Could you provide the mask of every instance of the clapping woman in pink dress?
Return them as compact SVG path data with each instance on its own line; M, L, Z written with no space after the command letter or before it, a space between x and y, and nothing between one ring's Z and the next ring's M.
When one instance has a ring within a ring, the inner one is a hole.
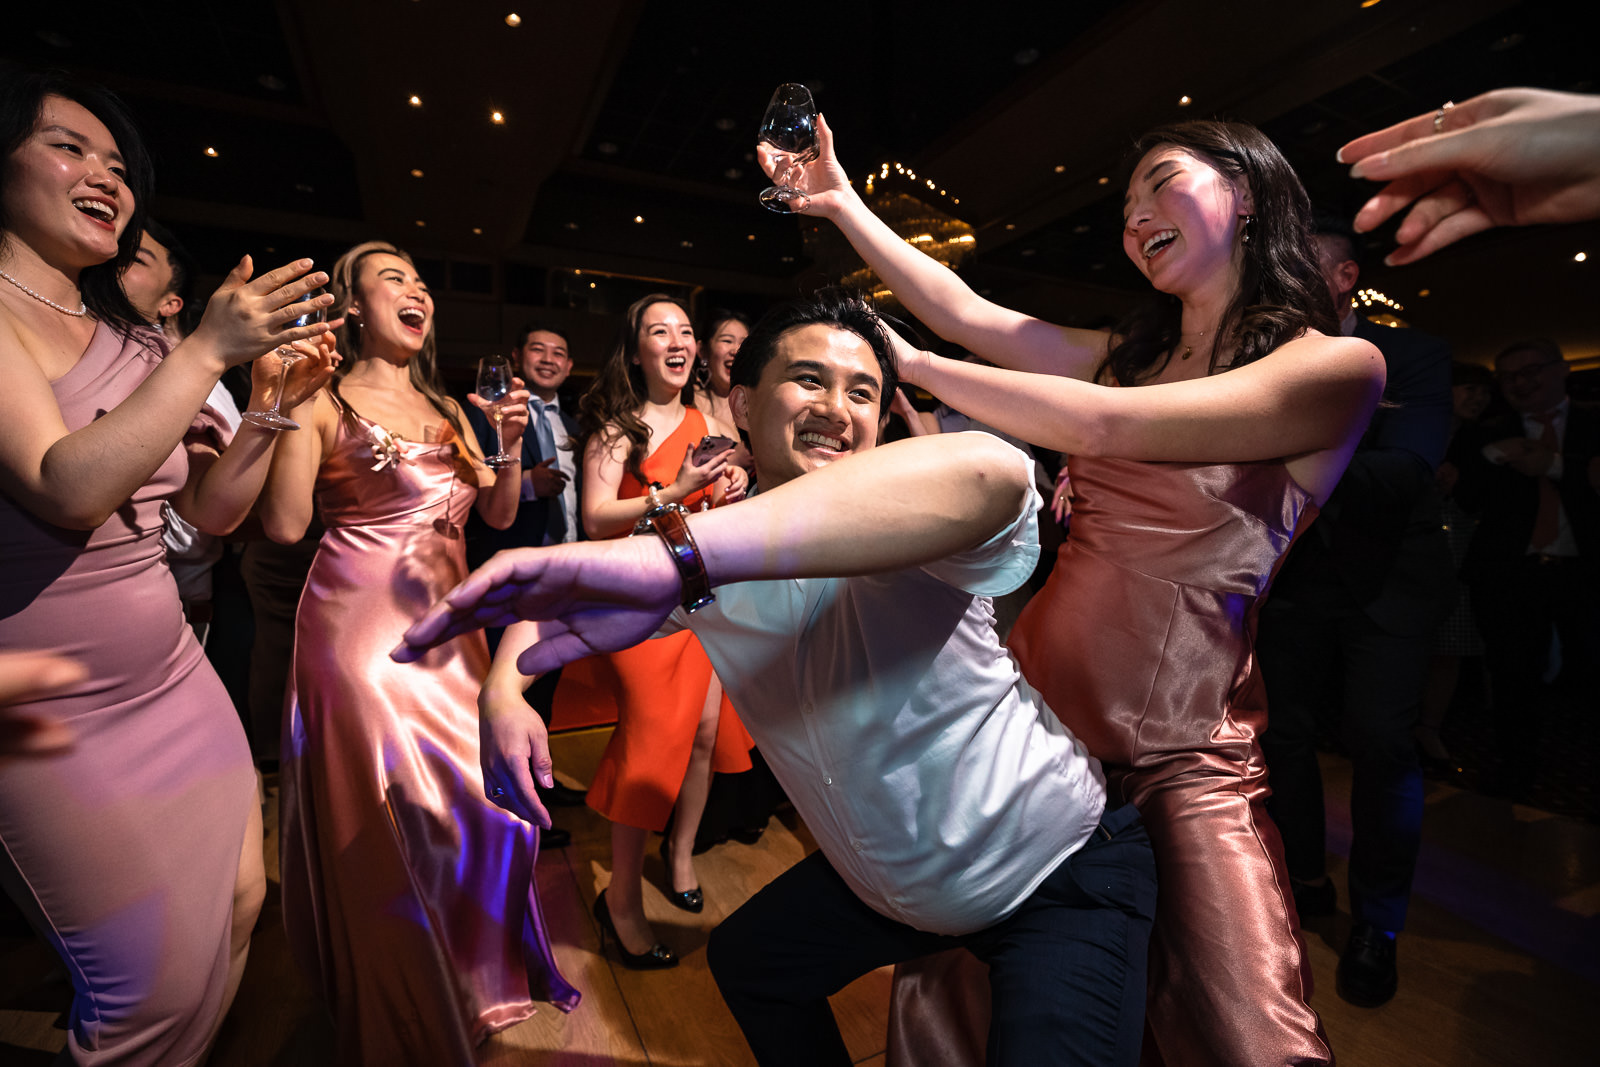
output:
M369 241L346 252L333 267L332 288L344 320L335 342L345 358L333 383L293 410L303 428L280 445L260 508L267 534L285 544L302 538L315 507L326 527L300 602L282 750L281 856L283 907L292 947L335 1013L341 1064L465 1067L488 1036L532 1015L536 998L570 1010L579 998L556 968L532 878L539 832L487 799L479 763L477 695L490 661L481 633L439 647L417 667L395 664L387 653L413 618L466 575L462 528L472 508L498 529L511 525L519 502L520 467L488 468L458 406L437 384L434 301L410 258L390 244ZM527 420L527 394L518 382L502 402L505 450L515 458Z
M0 67L0 401L0 651L66 654L82 675L11 709L12 716L51 724L71 747L0 768L0 882L60 956L75 985L66 1055L73 1063L194 1064L203 1058L238 985L264 889L259 805L250 751L232 704L185 622L162 546L161 502L172 499L195 524L222 530L247 509L266 472L275 435L247 427L219 459L217 425L200 414L222 371L315 331L283 328L296 313L285 308L325 280L303 260L255 279L246 258L211 299L198 330L174 350L141 322L119 287L120 272L137 253L152 173L138 134L120 105L101 90L58 76ZM326 358L301 362L293 388L327 375ZM257 381L275 381L278 360L262 359Z

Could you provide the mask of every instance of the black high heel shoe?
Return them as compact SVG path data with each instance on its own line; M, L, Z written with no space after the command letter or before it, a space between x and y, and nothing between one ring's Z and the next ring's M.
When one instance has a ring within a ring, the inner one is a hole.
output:
M671 865L669 857L669 837L663 836L660 848L660 856L666 868L666 876L664 894L673 905L683 910L693 913L701 913L704 905L704 896L701 887L696 887L687 891L676 891L671 885Z
M593 907L593 912L601 931L601 950L603 954L607 935L614 942L622 963L631 970L655 970L676 967L679 961L674 952L663 944L657 943L644 953L632 954L625 948L612 920L605 897L605 889L598 894Z

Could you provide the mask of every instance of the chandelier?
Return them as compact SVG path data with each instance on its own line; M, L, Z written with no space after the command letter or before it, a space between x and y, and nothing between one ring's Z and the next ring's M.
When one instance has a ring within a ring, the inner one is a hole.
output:
M935 205L939 200L954 206L960 201L930 179L919 179L915 172L899 163L886 162L867 176L862 192L864 203L903 240L952 270L959 268L977 248L973 226ZM835 226L807 218L802 230L804 248L818 269L844 287L871 295L879 301L893 300L893 294L853 250Z

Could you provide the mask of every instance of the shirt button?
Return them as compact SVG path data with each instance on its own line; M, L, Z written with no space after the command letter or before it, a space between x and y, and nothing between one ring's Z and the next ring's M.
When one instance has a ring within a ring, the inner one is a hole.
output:
M826 786L831 786L833 782L832 778L829 776L824 776L822 779L823 784Z
M863 844L857 840L851 840L851 846L854 851L859 852L863 850Z

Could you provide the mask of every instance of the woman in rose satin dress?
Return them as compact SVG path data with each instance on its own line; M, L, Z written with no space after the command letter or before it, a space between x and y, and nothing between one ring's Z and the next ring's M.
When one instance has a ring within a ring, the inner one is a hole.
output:
M557 715L565 709L610 711L618 723L588 792L587 803L612 823L612 879L594 904L598 920L620 944L625 965L642 969L670 968L678 959L671 949L657 942L642 908L642 865L649 832L663 830L670 815L674 820L671 837L663 846L671 901L696 912L704 905L691 860L692 847L714 773L750 770L750 738L728 707L708 659L688 632L620 652L577 661L564 669L555 700ZM696 340L687 309L671 296L653 294L636 301L626 313L614 351L579 407L586 436L582 516L590 538L624 536L651 505L646 489L656 482L660 500L694 509L722 502L725 479L742 493L745 472L729 464L731 451L694 463L694 447L707 433L737 438L737 432L682 400L695 366Z
M1027 678L1107 768L1114 798L1138 804L1156 850L1161 892L1152 943L1144 1062L1229 1067L1332 1062L1319 1020L1308 1004L1311 979L1275 828L1263 811L1267 776L1256 739L1265 726L1266 707L1253 651L1256 611L1288 546L1336 485L1382 391L1382 356L1366 342L1340 337L1309 235L1309 198L1275 146L1251 126L1210 122L1166 127L1141 137L1124 202L1123 248L1158 293L1112 334L1058 327L982 300L951 272L897 238L850 190L823 122L821 158L803 169L808 213L830 217L904 304L936 332L999 365L993 369L903 350L901 375L986 423L1070 456L1074 526L1050 581L1022 614L1010 642ZM890 1062L981 1062L981 1036L968 1013L973 976L965 963L936 958L901 973L890 1037Z
M336 1016L340 1064L472 1065L477 1044L533 1014L535 997L571 1011L579 997L555 965L533 880L539 832L486 799L480 767L476 697L490 659L481 633L452 642L412 665L395 664L387 654L416 615L466 575L461 527L473 505L492 526L510 525L520 496L520 468L486 468L457 406L435 384L433 302L410 260L388 244L370 242L348 251L333 268L333 291L346 318L335 343L349 357L332 385L293 410L303 429L284 435L260 508L270 537L289 544L302 537L316 504L326 528L299 606L282 752L281 851L283 908L292 946ZM527 419L526 394L519 383L503 402L506 450L514 455Z
M243 516L266 473L273 435L247 428L223 454L220 423L201 408L223 371L312 332L283 329L283 307L323 280L306 260L251 281L249 261L241 262L210 301L199 329L172 351L127 301L118 279L138 251L152 175L138 133L119 105L102 91L59 75L0 72L0 345L0 651L60 655L76 667L59 686L8 708L9 716L43 725L64 747L0 766L0 884L59 955L75 986L63 1057L74 1064L183 1065L203 1060L237 989L265 887L256 778L241 723L184 618L162 544L162 503L171 500L192 523L220 533ZM261 359L256 383L276 380L277 360Z

